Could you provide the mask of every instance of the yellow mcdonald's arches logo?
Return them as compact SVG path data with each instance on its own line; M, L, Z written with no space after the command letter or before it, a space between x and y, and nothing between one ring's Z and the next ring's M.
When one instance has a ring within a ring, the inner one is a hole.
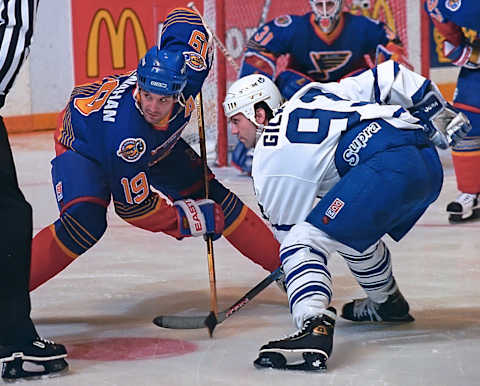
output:
M394 15L390 6L387 0L376 0L372 2L373 4L373 9L365 7L361 7L354 4L352 7L352 9L360 11L364 16L370 17L374 19L379 19L382 9L383 11L385 24L394 32L396 32Z
M147 50L147 45L145 35L140 21L136 13L131 8L126 8L121 12L117 26L110 12L104 8L97 11L94 17L88 34L87 53L87 77L97 77L99 74L99 40L101 24L104 20L111 45L111 52L113 68L118 69L125 68L125 43L127 22L130 21L133 28L136 44L138 59L144 56Z
M372 18L377 19L379 17L381 9L383 9L385 17L385 22L390 29L394 32L396 32L394 15L391 8L386 0L377 0L374 5L374 8L372 14Z

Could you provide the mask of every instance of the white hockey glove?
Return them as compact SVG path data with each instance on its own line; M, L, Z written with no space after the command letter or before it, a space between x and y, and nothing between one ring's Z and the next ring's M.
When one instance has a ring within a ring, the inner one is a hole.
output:
M441 97L436 91L429 91L419 103L409 109L411 114L420 120L429 139L439 148L444 149L455 146L459 142L466 136L472 127L466 115L458 111Z

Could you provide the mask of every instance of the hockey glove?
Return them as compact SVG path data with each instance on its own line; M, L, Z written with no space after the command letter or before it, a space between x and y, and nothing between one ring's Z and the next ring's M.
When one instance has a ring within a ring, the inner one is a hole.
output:
M275 83L279 89L281 94L285 99L289 99L300 89L307 84L314 81L313 79L301 73L291 69L286 69L279 73L275 80Z
M386 46L380 45L382 44L377 45L376 52L376 65L382 63L391 59L403 65L413 71L413 66L409 62L406 57L404 48L401 45L390 42Z
M444 56L451 60L454 65L471 69L476 69L480 68L480 53L479 40L477 39L471 42L464 35L461 27L451 22L443 22L441 23L433 19L435 27L444 39L441 46Z
M179 231L181 237L194 236L199 236L207 234L212 236L214 240L218 239L222 234L224 227L224 214L220 205L219 205L212 200L206 199L199 200L185 199L185 200L174 201L174 206L177 210Z
M231 161L232 165L241 171L249 176L251 176L253 157L253 149L248 149L243 143L239 141L235 147L232 153L232 157Z
M439 148L444 149L455 146L459 142L467 135L471 128L471 125L466 115L458 111L434 91L429 91L419 103L409 109L411 114L420 120L429 139Z

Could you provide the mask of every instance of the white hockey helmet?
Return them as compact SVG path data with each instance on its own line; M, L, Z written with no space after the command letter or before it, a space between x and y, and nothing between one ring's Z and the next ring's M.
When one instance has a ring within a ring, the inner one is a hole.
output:
M328 33L332 32L337 25L340 18L343 7L343 0L309 0L311 6L317 23L324 33Z
M272 80L265 76L260 74L252 74L241 78L235 81L229 88L226 94L225 100L223 104L225 114L229 119L236 114L241 113L254 124L258 127L261 125L255 121L255 104L264 101L272 111L273 111L282 105L283 99L277 87Z

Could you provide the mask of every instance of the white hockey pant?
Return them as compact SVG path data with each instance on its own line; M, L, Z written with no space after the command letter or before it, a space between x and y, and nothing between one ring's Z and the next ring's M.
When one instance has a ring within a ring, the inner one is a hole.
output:
M387 246L380 240L361 253L349 247L344 245L336 251L344 258L353 275L359 284L364 290L369 298L375 302L382 303L386 301L389 295L394 293L398 288L393 277L392 269L391 256Z
M306 319L323 313L330 303L332 295L332 281L327 265L329 255L337 249L339 243L317 228L306 222L302 222L296 225L289 231L281 245L280 252L283 267L286 277L286 286L290 309L295 325L300 329Z
M342 256L359 284L364 290L369 298L375 302L382 303L386 301L388 296L396 291L397 287L393 277L391 259L389 250L382 240L379 241L361 253L335 240L319 229L306 222L302 222L294 226L287 235L281 245L280 252L283 267L286 277L286 286L290 309L295 325L300 329L306 319L323 313L330 303L332 296L332 280L327 265L330 255L337 252Z

